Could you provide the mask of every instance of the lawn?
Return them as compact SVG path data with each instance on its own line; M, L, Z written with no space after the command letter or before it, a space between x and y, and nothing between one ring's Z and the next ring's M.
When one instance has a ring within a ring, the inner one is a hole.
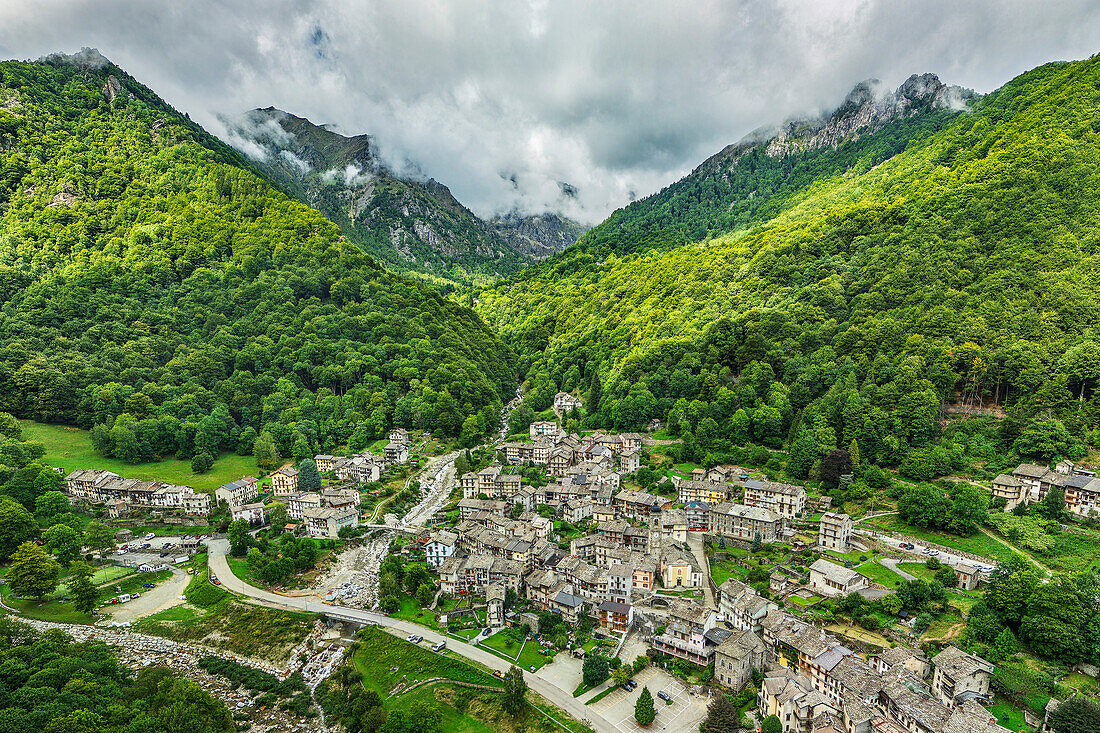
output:
M867 552L854 552L842 553L828 549L825 554L842 561L861 562L860 557L871 557L873 553Z
M400 598L400 607L396 612L389 614L390 616L426 626L433 629L437 629L438 627L436 612L424 609L420 607L416 600L409 596L402 594Z
M48 600L41 604L34 600L28 600L18 599L13 596L9 587L5 584L0 589L4 603L21 615L33 619L63 623L86 624L91 622L91 618L87 615L76 611L67 601L59 600Z
M520 651L520 647L523 642L517 641L506 631L493 634L481 640L480 645L487 648L495 651L511 659L515 659Z
M868 577L874 582L891 589L895 588L902 582L903 578L899 575L891 570L873 561L869 561L855 567L854 570Z
M1013 709L1008 702L998 698L997 703L988 708L989 712L996 717L998 724L1012 731L1029 731L1030 729L1025 720L1024 712L1018 708Z
M537 670L550 661L554 657L542 655L539 651L540 646L534 639L528 639L520 652L520 642L514 642L510 648L507 643L509 639L507 632L500 632L482 640L478 645L509 661L513 661L524 670L530 670L531 666ZM516 657L518 651L518 660Z
M997 540L983 533L979 533L969 537L961 537L945 533L922 529L902 523L896 515L886 515L867 520L864 525L870 524L882 530L897 532L922 540L961 550L994 560L1009 560L1014 553L1011 549Z
M807 599L796 595L788 595L786 600L802 607L810 607L820 602L823 599L817 595Z
M62 468L67 472L81 468L94 468L111 470L123 477L159 481L192 487L199 490L211 491L225 483L256 472L255 460L250 456L244 457L231 453L224 453L219 456L211 470L205 474L197 475L191 472L190 462L171 458L158 462L133 465L117 459L105 458L94 452L89 431L73 427L47 424L21 420L24 439L39 441L44 445L46 451L43 461L49 465Z
M360 645L353 659L356 668L362 675L363 684L385 698L399 682L413 683L427 679L440 677L454 681L503 687L503 682L489 673L480 670L460 659L437 654L392 635L377 627L367 626L358 635Z
M937 571L932 569L927 568L923 562L898 562L899 569L919 578L929 581L933 580Z
M725 581L732 577L737 579L742 580L746 577L749 571L741 565L737 564L722 562L713 562L712 560L710 567L712 577L716 585L720 587Z
M257 588L266 588L267 586L263 581L253 576L249 566L245 558L239 558L227 555L226 560L233 574L239 579Z

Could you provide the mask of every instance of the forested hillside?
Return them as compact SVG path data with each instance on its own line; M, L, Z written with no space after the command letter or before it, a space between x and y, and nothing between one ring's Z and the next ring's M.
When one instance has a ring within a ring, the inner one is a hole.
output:
M515 380L510 354L472 311L448 302L428 288L386 272L315 210L287 197L248 169L241 156L165 105L152 92L95 53L78 58L0 65L0 409L21 417L93 427L106 452L136 462L173 453L183 457L226 450L251 451L251 443L267 432L282 456L312 455L348 443L361 447L395 423L457 436L467 416L477 416L467 430L488 431L496 420L500 396Z
M237 726L224 706L194 682L176 677L166 667L157 666L132 674L105 644L98 642L76 642L57 628L40 633L29 625L6 617L0 621L0 678L4 692L0 697L0 720L5 731L132 733L138 731L193 731L197 733L215 733L237 731Z
M807 149L767 140L726 151L679 184L613 215L574 248L481 295L479 309L518 354L532 384L549 383L599 397L588 423L636 430L655 417L715 458L747 440L772 446L795 443L790 470L795 476L831 447L858 448L859 461L898 466L915 479L944 474L973 461L990 460L990 470L1023 457L1045 460L1057 455L1079 455L1096 440L1100 403L1093 392L1100 370L1097 233L1100 205L1100 60L1045 65L1021 76L962 111L928 105L879 126L858 129L832 146ZM941 419L948 406L1008 416L1000 423L978 418L945 428Z

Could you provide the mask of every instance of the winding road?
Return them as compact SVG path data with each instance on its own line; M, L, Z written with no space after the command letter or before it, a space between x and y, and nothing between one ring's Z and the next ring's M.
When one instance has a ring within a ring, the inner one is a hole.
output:
M264 606L286 610L330 614L384 627L402 638L416 633L432 644L446 640L448 648L462 656L495 670L508 671L511 666L509 662L481 649L423 626L370 611L321 603L307 599L283 596L251 586L233 574L226 559L229 546L227 539L211 539L206 541L210 569L222 582L223 586ZM584 721L600 733L620 733L617 727L573 697L570 691L563 690L539 674L523 671L530 688L552 704L579 720Z

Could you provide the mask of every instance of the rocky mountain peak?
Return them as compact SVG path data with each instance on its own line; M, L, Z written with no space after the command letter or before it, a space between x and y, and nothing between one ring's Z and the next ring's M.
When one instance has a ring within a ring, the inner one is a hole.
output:
M817 117L792 119L784 123L766 146L767 154L777 157L800 151L836 146L861 134L873 133L892 120L928 109L965 109L978 95L970 90L944 84L934 73L912 75L894 91L888 91L878 79L868 79L855 85L838 108L832 112Z

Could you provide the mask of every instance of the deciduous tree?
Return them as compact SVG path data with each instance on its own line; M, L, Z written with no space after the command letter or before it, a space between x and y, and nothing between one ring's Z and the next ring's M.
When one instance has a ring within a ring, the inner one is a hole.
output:
M34 597L40 600L57 588L58 574L60 570L59 564L52 559L43 548L33 542L23 542L11 556L11 563L6 579L15 594L22 597Z

